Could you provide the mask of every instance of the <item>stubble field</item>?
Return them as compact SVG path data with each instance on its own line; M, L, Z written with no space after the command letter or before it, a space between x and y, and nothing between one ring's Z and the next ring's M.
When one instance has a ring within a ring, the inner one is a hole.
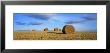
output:
M76 32L73 34L63 34L63 33L59 31L60 32L47 32L35 31L31 31L29 32L14 32L14 34L13 39L16 40L97 40L97 32Z

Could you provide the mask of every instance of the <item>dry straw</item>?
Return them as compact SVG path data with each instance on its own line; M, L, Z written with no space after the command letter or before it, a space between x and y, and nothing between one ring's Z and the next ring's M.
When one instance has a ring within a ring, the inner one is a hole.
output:
M44 31L47 32L48 32L48 28L45 28Z
M75 28L71 25L65 25L62 30L63 33L66 34L74 34L75 30Z

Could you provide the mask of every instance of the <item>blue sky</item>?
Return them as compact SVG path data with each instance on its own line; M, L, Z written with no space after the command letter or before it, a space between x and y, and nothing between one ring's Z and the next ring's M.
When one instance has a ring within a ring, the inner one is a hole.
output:
M13 14L14 20L14 31L19 30L33 30L31 29L38 30L43 30L44 28L48 28L49 30L53 30L54 28L58 28L62 29L64 25L69 24L73 25L74 26L76 31L90 31L88 32L92 31L96 32L97 30L97 14L95 13L15 13Z

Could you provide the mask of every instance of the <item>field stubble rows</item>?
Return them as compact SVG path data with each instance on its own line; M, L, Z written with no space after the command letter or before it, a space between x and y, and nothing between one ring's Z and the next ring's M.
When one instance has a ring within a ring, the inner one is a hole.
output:
M16 40L97 40L97 33L95 32L76 32L73 34L64 34L61 32L42 32L32 31L30 32L14 32L14 34L13 39Z

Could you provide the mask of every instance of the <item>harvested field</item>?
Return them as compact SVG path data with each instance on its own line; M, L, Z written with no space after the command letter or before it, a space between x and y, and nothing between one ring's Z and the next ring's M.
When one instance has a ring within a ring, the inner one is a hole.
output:
M63 34L63 33L59 31L60 32L45 32L35 31L31 31L29 32L14 32L14 36L13 39L16 40L97 40L97 32L76 32L73 34Z

